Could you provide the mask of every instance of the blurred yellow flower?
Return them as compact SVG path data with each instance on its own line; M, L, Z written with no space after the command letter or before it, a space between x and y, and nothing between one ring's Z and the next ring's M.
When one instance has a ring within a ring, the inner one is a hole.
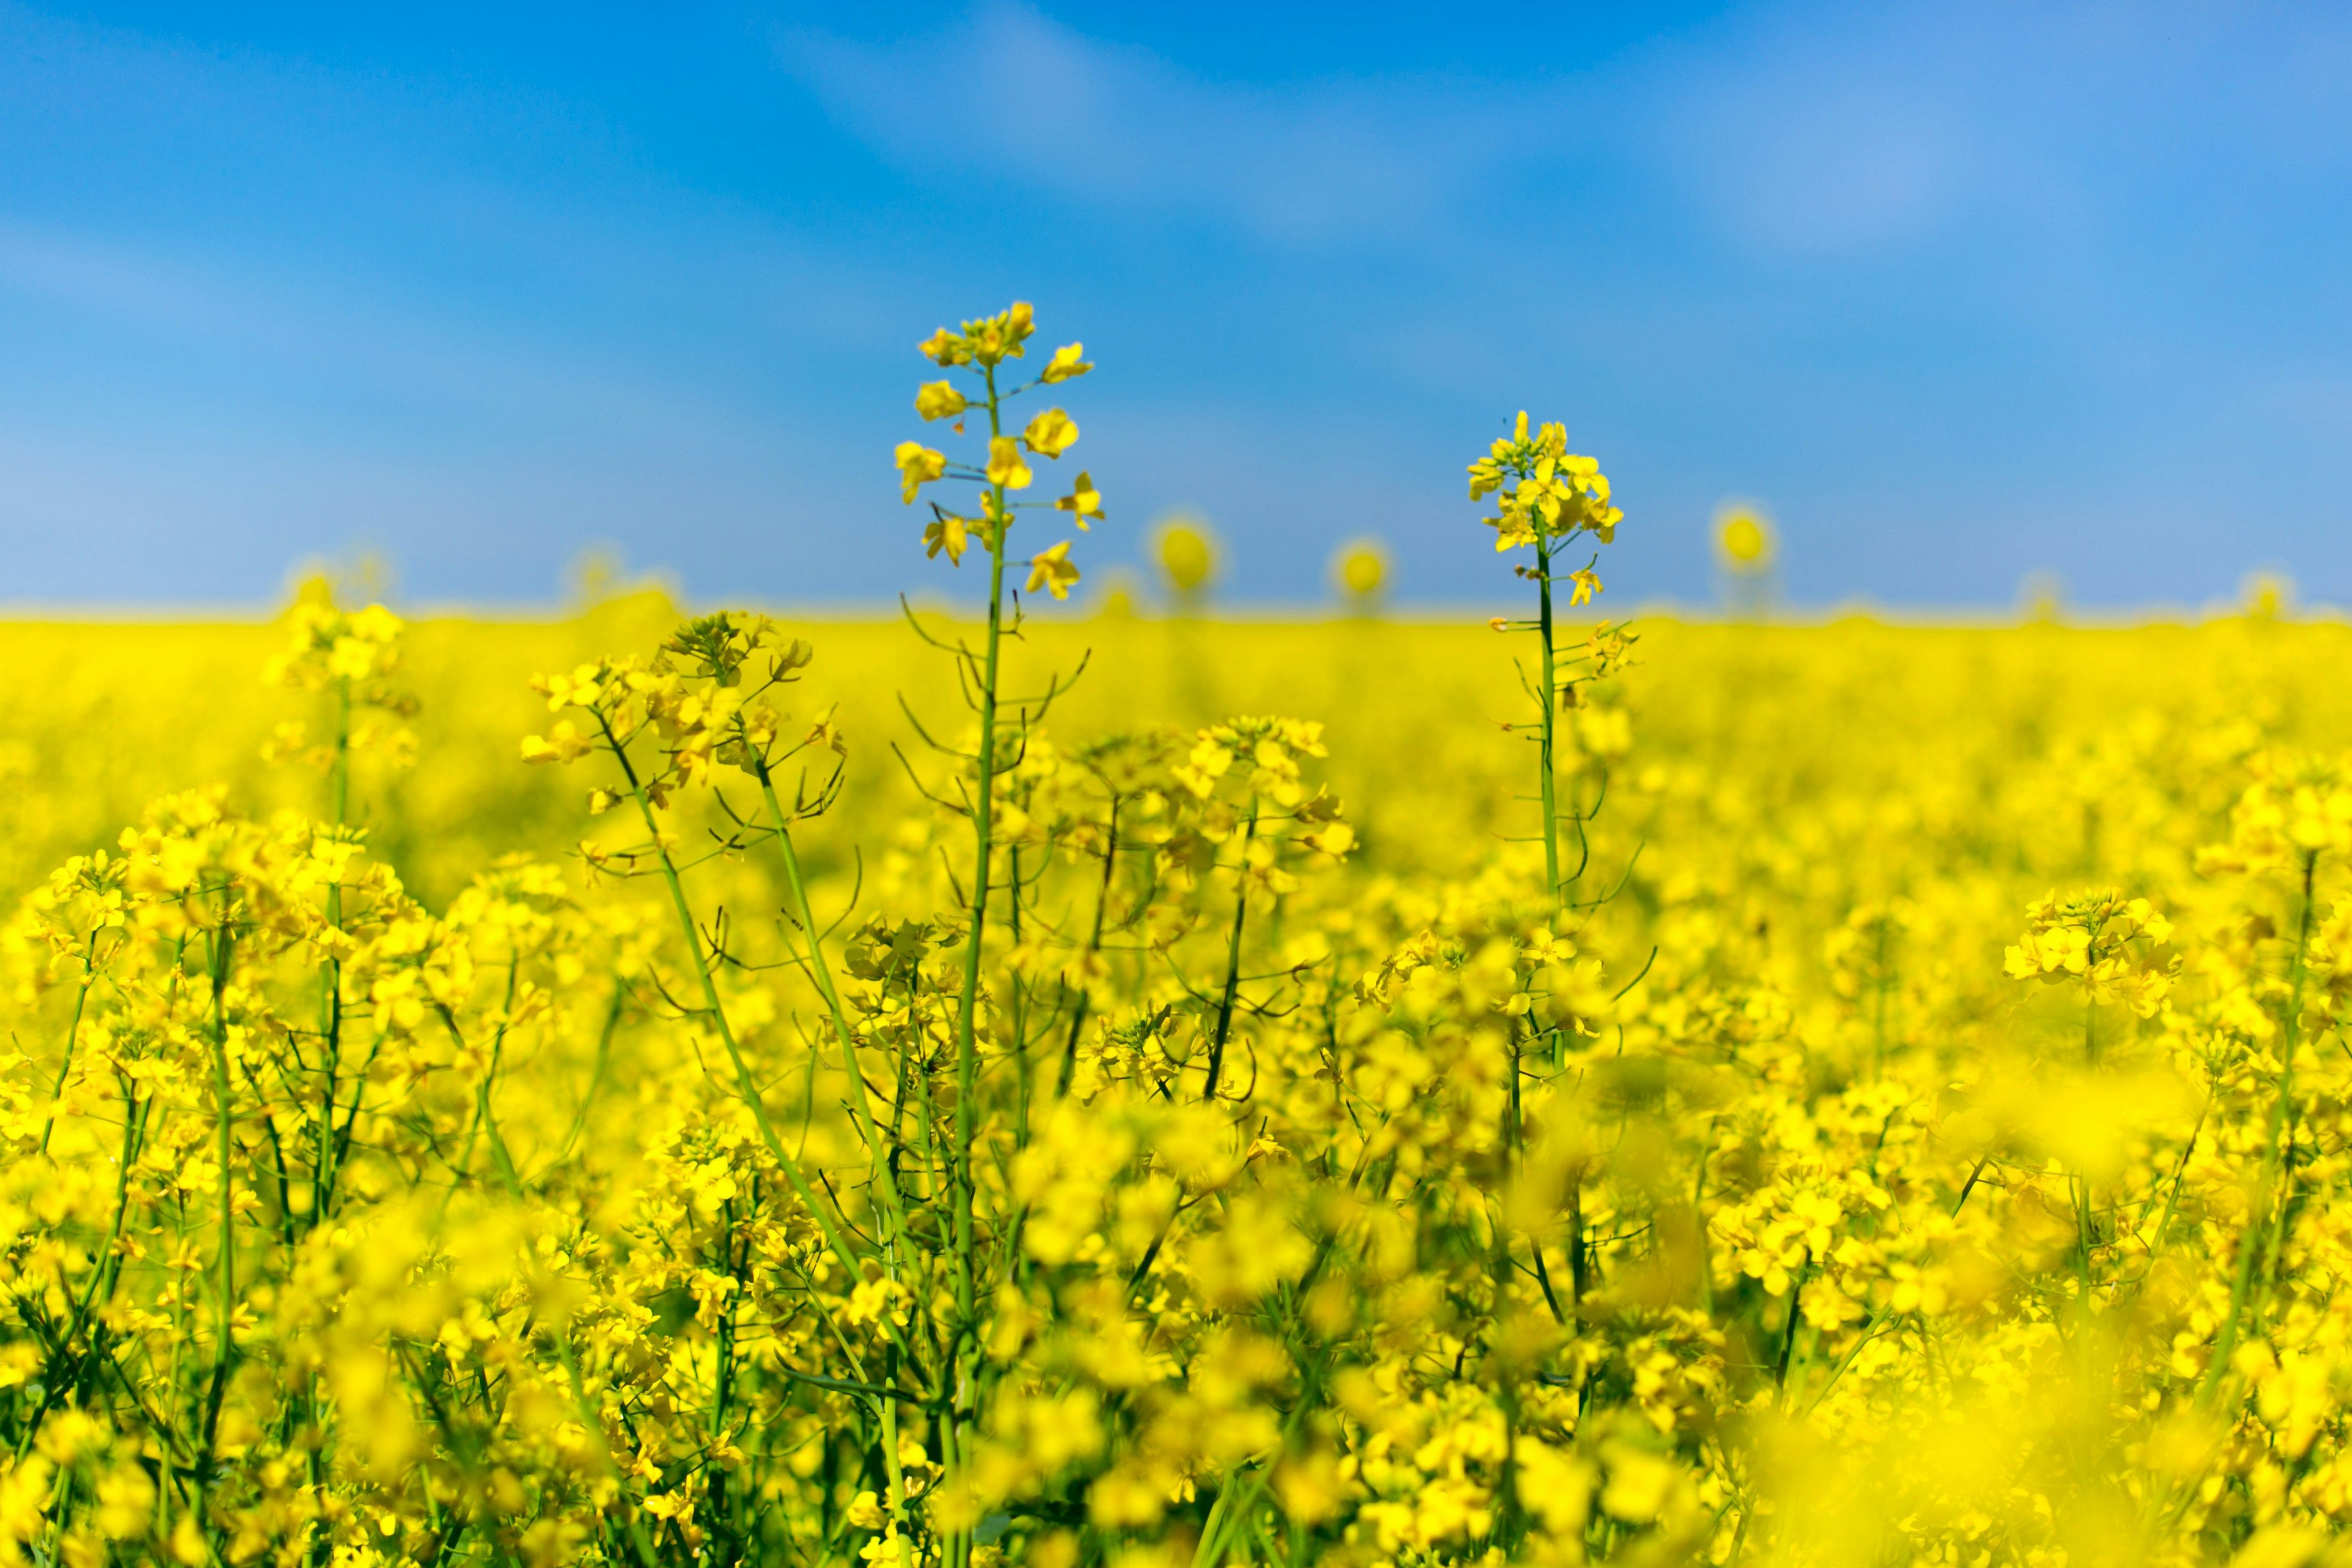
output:
M1333 558L1332 576L1344 595L1360 606L1369 604L1379 597L1389 581L1389 559L1385 549L1375 539L1365 538L1345 542Z
M1050 384L1074 379L1089 371L1094 367L1082 360L1083 348L1081 343L1073 342L1056 350L1040 377L1041 382Z
M926 422L961 415L969 406L963 395L948 382L940 381L924 384L919 391L916 402L917 412Z
M1091 520L1103 517L1101 497L1088 473L1082 471L1076 476L1070 495L1055 500L1055 508L1071 514L1072 519L1081 530L1089 529Z
M919 442L901 442L896 449L895 458L902 477L903 501L912 504L922 486L938 480L945 474L946 459L943 454L922 446Z
M1728 503L1716 514L1715 534L1717 555L1726 569L1737 575L1759 575L1771 569L1776 552L1776 542L1771 522L1760 510L1746 503Z
M1068 541L1061 541L1031 558L1030 573L1024 591L1034 592L1044 586L1056 601L1066 600L1069 588L1079 580L1080 573L1076 565L1067 559Z
M1033 474L1022 455L1020 443L1013 437L996 437L991 441L989 459L984 473L990 484L1010 490L1024 489L1032 483Z
M1164 520L1154 532L1154 559L1171 588L1182 597L1200 593L1215 574L1216 549L1213 535L1203 520L1181 515Z
M1022 440L1030 450L1049 458L1058 458L1078 437L1078 428L1065 411L1057 408L1049 410L1035 416L1024 430Z

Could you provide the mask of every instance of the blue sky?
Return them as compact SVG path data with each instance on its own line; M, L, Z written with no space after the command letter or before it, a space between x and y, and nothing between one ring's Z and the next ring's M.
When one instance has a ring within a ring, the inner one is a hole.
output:
M2000 606L2031 569L2053 569L2091 605L2210 601L2255 567L2284 568L2314 599L2352 600L2352 25L2320 9L2244 5L1050 6L1015 3L824 8L11 5L0 0L0 601L64 605L266 603L302 558L382 552L410 601L548 602L586 544L672 571L695 599L858 604L954 582L923 556L889 470L932 326L1031 298L1048 339L1082 338L1101 369L1069 397L1114 521L1080 546L1091 574L1136 554L1144 524L1180 506L1206 514L1229 545L1231 600L1316 601L1333 545L1361 532L1390 541L1406 600L1468 605L1511 591L1462 491L1462 468L1517 407L1560 419L1612 474L1628 519L1604 570L1615 598L1708 597L1707 517L1726 496L1759 497L1780 518L1793 601Z

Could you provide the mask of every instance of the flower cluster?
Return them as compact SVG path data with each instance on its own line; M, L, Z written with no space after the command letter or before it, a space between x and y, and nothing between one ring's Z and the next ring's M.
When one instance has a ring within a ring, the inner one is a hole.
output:
M1553 544L1587 532L1602 543L1610 542L1623 514L1610 502L1611 486L1595 459L1568 453L1565 425L1546 422L1530 436L1528 416L1521 411L1510 436L1495 441L1488 455L1469 465L1471 500L1495 496L1497 514L1486 521L1496 530L1496 550L1504 551L1528 545Z
M977 486L978 515L964 515L934 501L924 538L927 554L958 564L974 538L1001 561L1016 510L1037 504L1011 499L1034 484L1032 455L1057 461L1078 440L1078 426L1062 407L1048 408L1031 418L1017 435L1011 434L1006 407L1013 397L1079 377L1092 370L1077 342L1057 349L1034 379L1006 386L1000 376L1008 361L1022 359L1034 328L1032 307L1020 302L996 316L965 323L960 332L940 328L920 350L942 369L963 369L977 383L970 394L947 379L927 383L917 392L916 410L926 422L947 421L958 435L975 411L985 422L985 453L970 462L953 462L945 453L913 440L898 444L895 455L906 503L913 505L925 486L947 479L963 479ZM1064 601L1080 577L1065 539L1031 558L1027 591L1045 591ZM1079 471L1066 494L1050 504L1083 531L1103 516L1101 497L1088 472Z
M2021 940L2005 950L2004 972L2014 978L2049 982L2079 981L2094 1002L2122 1002L2144 1018L2152 1016L2168 990L2177 967L2160 963L2152 951L2168 942L2173 925L2144 898L2126 898L2116 893L2104 892L2065 898L2045 897L2028 907L2028 925Z

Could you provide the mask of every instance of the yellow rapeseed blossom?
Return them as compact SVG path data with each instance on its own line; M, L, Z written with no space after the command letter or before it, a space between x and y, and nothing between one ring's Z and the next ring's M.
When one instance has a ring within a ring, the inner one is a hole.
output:
M1205 589L1215 574L1217 560L1215 542L1204 521L1180 516L1164 520L1154 532L1154 558L1171 589L1181 598L1195 597Z
M1389 580L1389 559L1386 550L1376 539L1361 538L1346 542L1333 557L1332 578L1350 603L1360 609L1370 607L1379 599Z
M1061 541L1034 556L1030 562L1030 575L1025 587L1026 591L1034 592L1042 587L1049 591L1055 600L1066 600L1070 587L1079 581L1079 569L1067 559L1068 541Z
M1718 511L1715 520L1715 542L1718 559L1725 569L1738 576L1757 576L1770 570L1778 549L1771 522L1755 506L1732 502Z

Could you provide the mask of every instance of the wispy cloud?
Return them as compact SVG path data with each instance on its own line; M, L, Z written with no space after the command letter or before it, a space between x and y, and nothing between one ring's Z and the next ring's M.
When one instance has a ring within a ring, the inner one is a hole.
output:
M1955 215L1969 193L1977 150L1967 117L1916 82L1815 67L1801 75L1737 73L1716 86L1685 89L1686 110L1666 133L1677 174L1729 236L1762 251L1802 256L1853 252L1917 238Z
M1612 59L1482 81L1441 74L1314 80L1272 88L1196 77L1146 51L1089 37L1014 0L986 0L949 28L910 40L874 44L804 30L780 36L780 57L843 124L911 172L1001 178L1131 214L1205 215L1266 239L1420 250L1494 246L1532 250L1605 232L1628 171L1657 181L1666 197L1643 192L1643 205L1682 205L1686 221L1760 250L1804 255L1852 251L1910 238L1948 217L1970 187L1977 151L1965 94L1878 24L1759 26L1664 38Z
M1412 230L1444 216L1476 179L1501 161L1510 142L1511 106L1487 95L1412 80L1336 81L1276 90L1193 77L1146 51L1091 38L1017 3L984 4L947 31L906 42L876 45L803 30L781 36L782 59L841 120L878 149L914 170L1001 175L1135 213L1185 213L1236 223L1260 237L1294 242L1348 242Z
M1578 57L1569 24L1535 35L1534 64L1507 76L1410 71L1263 83L1226 80L1064 23L1019 0L981 0L958 19L925 35L878 43L807 28L778 33L778 57L842 125L917 178L1000 181L1129 218L1205 217L1265 240L1391 252L1537 250L1608 232L1631 206L1670 218L1687 233L1767 257L1805 260L1872 254L1933 237L1987 214L2066 225L2162 172L2163 152L2234 145L2235 155L2316 165L2345 161L2340 80L2352 31L2329 18L2131 1L2065 10L2003 3L1918 13L1836 0L1737 14L1594 59Z
M135 332L144 358L158 359L172 347L201 353L218 376L331 382L341 397L402 404L410 412L465 424L493 417L539 429L628 431L639 438L745 432L725 408L680 388L652 383L641 368L614 365L571 348L531 343L478 321L395 304L384 290L345 277L339 291L311 272L273 277L271 269L226 257L205 260L183 246L164 255L136 243L28 225L0 223L0 294L39 299Z

